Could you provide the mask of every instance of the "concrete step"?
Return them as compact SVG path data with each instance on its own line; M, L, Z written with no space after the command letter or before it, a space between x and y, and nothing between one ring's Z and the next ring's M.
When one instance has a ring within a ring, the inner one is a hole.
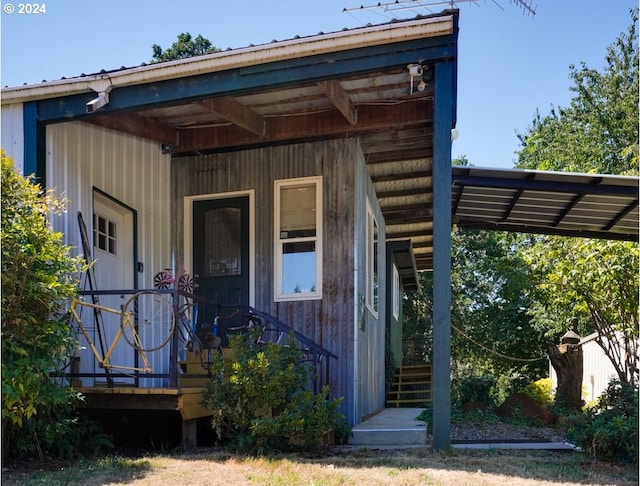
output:
M426 423L415 419L423 409L419 408L394 408L392 409L385 409L372 417L353 427L349 444L357 446L393 446L426 445L427 435Z

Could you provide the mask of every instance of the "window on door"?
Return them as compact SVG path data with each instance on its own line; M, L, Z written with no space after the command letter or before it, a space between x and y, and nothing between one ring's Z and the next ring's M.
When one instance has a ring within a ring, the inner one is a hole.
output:
M309 178L280 180L275 182L275 259L276 263L275 280L275 301L320 299L322 294L322 177L311 177Z
M116 235L117 224L106 217L94 212L94 246L101 250L117 256L117 233Z

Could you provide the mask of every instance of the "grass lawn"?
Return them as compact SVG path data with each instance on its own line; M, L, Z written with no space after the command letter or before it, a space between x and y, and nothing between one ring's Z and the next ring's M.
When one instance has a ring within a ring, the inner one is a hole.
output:
M50 461L3 465L2 486L21 485L169 485L173 486L192 485L280 485L284 486L303 485L501 485L569 485L580 484L624 486L638 484L638 465L614 465L592 460L577 452L517 451L470 451L452 450L436 453L423 448L388 450L361 449L357 450L343 447L332 447L313 453L244 456L213 448L200 449L192 454L182 452L150 454L136 457L108 456L100 459L71 462Z

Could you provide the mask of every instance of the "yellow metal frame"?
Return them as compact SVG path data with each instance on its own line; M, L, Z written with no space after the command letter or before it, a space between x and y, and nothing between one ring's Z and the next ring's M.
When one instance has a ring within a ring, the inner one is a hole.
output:
M139 336L132 319L132 312L126 312L74 298L70 307L70 312L74 320L76 321L81 332L85 338L100 368L107 369L115 369L151 373L152 369L145 352L143 351ZM121 324L112 342L104 356L102 356L96 347L88 331L76 309L78 305L114 314L121 316ZM122 336L125 327L129 327L140 357L144 364L144 368L113 364L110 362L110 358Z

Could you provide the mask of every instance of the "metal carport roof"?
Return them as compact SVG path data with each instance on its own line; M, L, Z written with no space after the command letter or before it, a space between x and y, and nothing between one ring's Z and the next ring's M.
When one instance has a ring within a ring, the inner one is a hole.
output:
M638 241L639 227L639 178L613 175L568 173L511 169L497 169L456 166L452 168L452 222L460 228L486 229L516 232L634 241Z

